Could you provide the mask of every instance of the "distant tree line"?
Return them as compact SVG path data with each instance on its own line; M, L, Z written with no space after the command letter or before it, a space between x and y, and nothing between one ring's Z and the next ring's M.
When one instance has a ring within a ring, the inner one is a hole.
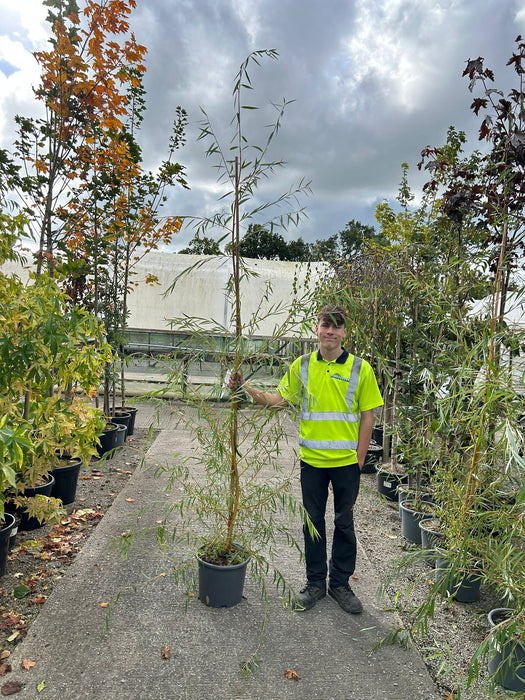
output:
M381 245L389 245L389 241L371 225L367 225L353 219L347 223L345 228L337 233L327 238L321 238L312 243L305 242L301 237L287 242L280 233L270 230L259 224L250 224L246 234L240 242L240 252L242 256L247 258L303 262L315 260L339 261L352 258L361 253L365 242L374 242ZM182 249L179 253L203 255L219 255L226 251L222 251L218 242L212 238L197 234L186 248Z

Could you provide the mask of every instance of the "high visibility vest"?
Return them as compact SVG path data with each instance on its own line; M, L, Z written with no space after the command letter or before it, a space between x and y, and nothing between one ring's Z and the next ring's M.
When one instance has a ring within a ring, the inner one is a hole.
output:
M358 445L360 418L362 412L381 406L383 402L372 368L367 361L355 356L351 356L344 350L345 356L341 361L327 362L316 351L296 359L279 384L278 391L287 401L299 403L300 433L299 442L301 459L315 467L336 467L357 462L356 450Z
M302 409L299 415L301 420L330 422L339 421L354 423L358 423L361 414L352 412L353 403L359 380L362 363L362 359L354 356L350 377L346 378L335 373L331 375L332 379L348 382L345 396L345 400L348 410L344 412L336 411L325 411L313 410L309 403L308 379L311 354L301 356L301 381L306 390L304 394ZM327 440L307 440L301 437L298 442L301 446L313 449L332 450L338 449L349 450L356 450L358 441L332 438ZM328 432L333 433L335 426L325 426Z

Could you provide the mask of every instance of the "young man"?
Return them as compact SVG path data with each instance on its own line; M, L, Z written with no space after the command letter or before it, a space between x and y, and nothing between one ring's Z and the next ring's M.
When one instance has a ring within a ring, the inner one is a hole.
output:
M294 403L300 406L300 434L301 484L303 504L320 537L312 538L305 526L304 532L307 584L297 596L297 610L308 610L326 595L326 580L328 576L328 592L347 613L357 614L362 612L362 604L349 586L349 579L355 570L356 552L356 540L353 518L353 507L359 491L360 475L370 442L374 420L373 409L382 405L383 401L372 368L367 361L350 354L341 346L346 336L345 310L341 307L330 305L320 311L315 329L319 342L319 349L294 361L275 392L264 392L249 386L239 377L230 380L230 388L235 390L240 384L257 404L276 407ZM330 482L334 493L335 524L331 556L328 566L325 515Z

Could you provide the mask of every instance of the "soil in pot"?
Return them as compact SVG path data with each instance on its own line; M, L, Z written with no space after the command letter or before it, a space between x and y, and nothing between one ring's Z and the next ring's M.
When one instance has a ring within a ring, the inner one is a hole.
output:
M65 458L61 460L62 463L53 468L51 472L56 480L51 492L52 496L60 499L64 505L72 503L75 499L79 475L82 464L81 458Z
M491 634L488 668L497 683L507 690L525 693L525 646L517 639L511 638L504 628ZM498 608L490 611L488 618L489 624L492 629L511 617L515 611L507 608Z

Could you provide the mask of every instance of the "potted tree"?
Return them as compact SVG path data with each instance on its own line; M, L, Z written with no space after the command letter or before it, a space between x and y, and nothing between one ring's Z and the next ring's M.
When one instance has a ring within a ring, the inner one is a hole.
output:
M268 150L279 127L287 102L278 107L277 117L264 146L250 146L244 130L244 114L254 114L245 111L244 92L251 89L249 68L264 58L276 59L274 49L253 52L241 65L234 84L234 138L229 150L221 146L205 112L200 137L210 142L206 155L218 159L219 180L228 184L229 207L207 220L191 220L199 232L214 227L219 228L221 239L228 238L228 253L225 258L231 269L225 292L232 312L227 325L184 316L171 324L189 335L191 347L195 348L192 359L201 359L218 376L217 388L212 395L187 381L185 363L175 359L171 383L184 389L185 401L194 407L186 409L180 419L187 420L195 445L194 453L184 461L158 469L168 470L170 484L178 498L169 498L165 521L159 526L157 536L164 548L169 546L180 565L174 568L176 576L185 576L191 587L197 566L199 573L199 598L206 605L221 607L238 603L242 594L242 576L247 565L266 596L266 573L273 568L275 582L281 592L291 594L286 576L275 566L273 554L279 536L285 536L293 547L300 548L290 531L277 522L278 512L303 513L302 507L291 494L291 484L296 475L284 472L279 462L278 444L283 435L283 415L243 408L241 396L232 394L227 403L210 400L222 398L225 372L259 371L271 379L273 371L280 371L283 359L273 351L299 325L300 300L279 307L271 302L271 289L267 290L252 317L244 321L241 311L241 300L254 274L238 253L243 229L253 218L272 209L269 225L294 223L301 215L301 209L285 214L278 210L279 205L294 200L309 189L307 183L301 182L276 200L263 204L250 201L259 182L283 164L269 159ZM262 318L272 314L278 319L271 338L256 342L252 340ZM228 590L220 592L206 578L210 572L227 581ZM231 576L241 573L241 580L232 596ZM186 558L180 563L182 544L189 544ZM131 542L128 535L122 543L126 552ZM186 275L204 263L200 260ZM178 279L169 291L176 293Z
M0 389L3 430L10 440L4 448L7 458L3 467L4 480L0 494L0 512L8 500L40 521L59 512L59 500L28 494L57 467L59 456L81 457L86 464L96 451L97 437L104 422L101 412L91 407L91 396L97 391L102 369L109 356L109 350L104 343L101 327L94 318L81 309L69 308L67 298L54 281L45 274L25 285L16 275L0 274Z

